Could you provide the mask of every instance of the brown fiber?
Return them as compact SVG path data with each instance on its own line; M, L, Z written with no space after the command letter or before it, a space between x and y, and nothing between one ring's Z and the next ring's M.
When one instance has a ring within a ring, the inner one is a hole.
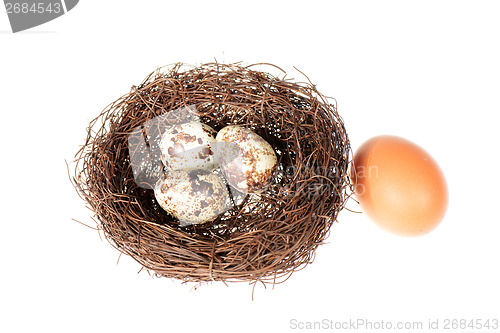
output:
M348 169L350 149L349 141L342 120L337 113L334 101L319 93L311 83L293 83L277 66L261 64L252 65L208 63L197 67L176 64L153 72L139 85L110 105L94 120L90 123L85 143L76 156L72 181L80 196L86 201L106 239L121 252L130 256L155 275L195 282L216 281L283 282L293 272L313 261L316 248L324 241L351 191ZM189 105L195 105L202 121L218 130L229 124L247 125L274 147L279 161L279 172L272 186L261 195L250 195L240 204L207 224L187 227L182 227L156 203L152 190L140 188L134 182L127 143L128 136L134 128L161 114ZM274 77L261 69L279 73Z

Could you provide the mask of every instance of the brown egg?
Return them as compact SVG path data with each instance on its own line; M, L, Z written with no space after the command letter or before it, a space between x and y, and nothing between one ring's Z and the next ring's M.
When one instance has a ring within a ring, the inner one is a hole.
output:
M360 203L362 209L374 222L387 231L400 235L415 236L426 234L435 228L442 220L446 211L448 199L447 186L443 173L432 157L425 151L414 143L399 137L391 136L379 136L366 141L356 152L354 158L354 168L351 173L352 178L355 183L355 195Z

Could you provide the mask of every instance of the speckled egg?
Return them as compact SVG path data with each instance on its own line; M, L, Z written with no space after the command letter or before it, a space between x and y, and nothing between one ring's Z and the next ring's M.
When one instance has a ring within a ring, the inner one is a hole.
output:
M155 196L157 201L162 208L173 216L178 219L181 225L199 224L212 220L229 208L229 196L227 188L223 180L217 174L203 170L177 170L167 174L166 176L158 180L155 187Z
M220 130L216 137L217 142L216 146L217 156L221 170L226 179L230 185L239 191L245 193L259 193L266 189L272 182L277 166L277 158L274 150L270 144L250 129L240 126L231 125L227 126Z
M213 155L212 144L215 141L216 131L207 125L197 121L194 121L186 123L171 125L163 134L160 142L161 158L163 163L167 171L180 170L192 170L197 169L208 170L213 170L216 166L216 161Z

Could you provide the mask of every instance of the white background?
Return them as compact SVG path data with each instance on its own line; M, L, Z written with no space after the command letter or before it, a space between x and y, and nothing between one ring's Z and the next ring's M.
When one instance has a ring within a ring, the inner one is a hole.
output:
M276 1L86 1L62 17L20 34L11 34L6 13L0 13L0 30L1 194L1 215L0 332L201 332L210 331L233 332L295 332L291 319L303 323L326 319L340 322L365 318L373 322L422 321L425 329L429 319L500 319L500 232L498 158L500 97L500 3L496 1ZM303 80L293 67L305 72L322 93L336 98L354 150L365 140L378 134L396 134L418 143L434 156L446 174L450 193L448 213L440 226L432 233L418 238L398 238L379 229L366 216L343 210L326 244L318 248L315 262L274 288L257 285L252 302L252 286L245 283L225 285L216 283L195 288L175 281L151 278L133 259L122 256L117 266L118 254L97 232L73 221L73 217L92 226L91 214L68 180L65 160L70 161L85 138L87 124L108 104L127 92L157 67L180 61L196 65L216 59L220 62L271 62L285 69L291 77Z

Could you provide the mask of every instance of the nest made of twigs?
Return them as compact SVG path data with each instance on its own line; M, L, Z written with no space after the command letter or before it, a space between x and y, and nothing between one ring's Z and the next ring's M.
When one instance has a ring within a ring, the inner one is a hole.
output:
M103 110L101 114L90 123L85 143L76 155L75 172L72 181L78 192L94 213L99 228L114 247L133 258L154 275L198 282L217 280L228 281L243 281L282 282L294 271L313 261L316 248L324 241L349 195L350 185L348 170L350 147L342 119L338 115L334 101L319 93L311 83L293 83L282 70L277 77L261 70L254 65L209 63L196 67L177 64L153 72L138 86ZM174 218L160 208L155 199L153 190L139 187L134 181L126 139L134 128L155 117L180 108L195 105L201 121L218 130L227 125L235 124L248 126L274 147L279 163L278 172L271 187L259 195L250 195L242 202L209 223L185 227L181 227ZM276 66L266 65L272 70L280 70Z

